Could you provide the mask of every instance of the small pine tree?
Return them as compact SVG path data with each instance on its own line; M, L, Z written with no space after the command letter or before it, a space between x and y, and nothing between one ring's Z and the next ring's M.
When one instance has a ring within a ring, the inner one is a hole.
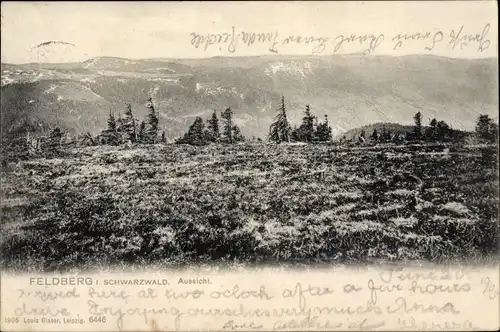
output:
M423 135L425 141L436 141L438 138L438 132L437 125L438 123L436 119L434 118L430 121L429 126L429 127L425 129L425 131Z
M181 144L202 145L206 144L206 142L204 134L204 126L205 128L203 121L201 117L196 117L195 121L193 123L189 128L187 133L180 139L176 141L176 143Z
M315 132L314 121L315 117L311 113L309 104L306 107L302 121L301 125L297 129L296 125L292 131L291 139L295 141L309 142L313 141L314 137L314 130Z
M220 137L219 124L219 120L217 116L215 109L210 119L208 120L207 129L210 133L214 140L218 139Z
M316 131L316 140L319 141L329 141L332 139L332 135L331 128L329 125L327 116L325 114L325 120L324 122L319 124Z
M371 138L376 142L379 140L379 136L376 127L373 131Z
M101 132L99 136L99 140L101 144L119 145L120 141L118 131L117 121L114 116L114 115L110 110L109 115L107 122L107 128Z
M148 120L147 139L148 143L154 144L157 142L158 128L159 119L157 117L153 102L152 103L152 98L149 98L147 103L146 104L146 105L148 109Z
M492 119L487 115L481 114L478 119L475 130L475 134L476 138L483 142L493 143L498 140L498 125L494 123Z
M108 120L107 123L107 131L110 132L116 132L117 129L116 124L116 120L113 113L112 113L110 109Z
M291 136L291 131L292 133L291 127L287 120L285 104L284 100L284 96L282 96L281 101L280 107L278 109L278 114L274 123L271 124L269 134L269 139L277 143L286 142L290 142Z
M188 131L188 136L194 140L197 141L203 141L203 133L204 125L203 121L201 117L196 117L195 120L191 126Z
M243 142L245 139L241 133L240 129L237 125L233 125L232 132L233 130L233 137L235 142Z
M314 120L313 127L313 141L318 141L318 129L319 125L318 118L315 116L313 116L313 122Z
M312 141L313 134L314 128L314 118L311 113L309 105L306 105L306 108L302 123L303 123L305 129L306 137L305 137L308 142Z
M324 137L323 135L324 141L328 141L332 140L332 129L330 125L329 124L328 116L325 113L324 120Z
M138 135L136 125L136 120L133 115L132 108L130 103L126 103L125 106L126 107L125 114L125 118L123 121L123 131L127 139L133 142L137 141L138 137L137 138Z
M440 121L436 123L437 139L441 142L445 142L450 140L451 138L451 129L447 123L443 121Z
M302 137L303 135L301 131L301 127L298 127L295 125L292 130L291 136L291 140L294 141L302 141Z
M161 140L162 143L166 143L166 135L165 131L162 131Z
M230 107L228 107L221 115L222 120L223 118L224 124L223 129L223 133L225 137L228 141L229 143L233 143L234 139L233 138L233 131L232 133L233 125L233 121L232 116L233 118L233 113Z
M142 143L144 143L146 139L146 125L145 121L142 121L140 124L138 134L138 141Z
M422 116L421 112L417 112L413 118L415 123L414 134L416 139L421 139L422 137Z
M301 124L303 134L302 138L307 142L311 142L313 140L314 130L314 118L311 113L309 105L306 105L306 109L304 113L304 117L302 119L302 126Z

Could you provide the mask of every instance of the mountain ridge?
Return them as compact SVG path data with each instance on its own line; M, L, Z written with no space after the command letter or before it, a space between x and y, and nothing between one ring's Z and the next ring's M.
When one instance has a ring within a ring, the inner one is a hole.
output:
M438 58L454 60L470 60L474 61L479 60L497 60L497 57L466 58L462 57L451 57L442 55L426 54L404 54L400 55L382 54L378 54L366 55L359 52L353 52L355 53L335 54L328 54L330 55L320 54L301 55L293 54L286 54L282 53L278 54L268 54L256 55L228 56L218 55L210 57L203 57L191 58L187 57L183 58L175 57L170 58L166 57L140 58L127 58L116 56L109 56L107 55L91 57L85 60L68 62L33 62L21 63L1 62L0 65L10 65L17 66L34 65L43 64L41 65L54 64L58 65L67 64L80 64L93 59L106 58L119 59L133 61L156 61L154 60L163 61L203 60L218 59L233 59L256 58L296 57L300 57L307 58L314 57L318 58L346 56L351 57L355 56L376 58L377 57L397 58L414 57L421 57Z
M378 122L394 122L406 125L411 124L414 112L421 111L425 119L436 117L459 129L471 130L479 113L485 113L497 117L498 101L497 59L461 59L424 55L387 56L381 55L368 56L356 55L307 56L264 55L266 56L196 58L190 59L130 59L115 57L97 57L81 62L66 64L49 63L16 65L2 64L2 130L9 133L22 132L23 123L35 128L55 125L74 132L86 131L96 133L104 128L109 111L124 113L124 102L130 102L141 120L146 114L145 101L152 96L160 111L160 120L170 137L180 136L197 115L207 117L215 108L219 113L231 105L235 113L235 119L246 136L263 136L276 113L280 97L284 94L292 125L299 124L305 105L310 104L312 113L321 118L327 114L332 123L334 135L365 125Z

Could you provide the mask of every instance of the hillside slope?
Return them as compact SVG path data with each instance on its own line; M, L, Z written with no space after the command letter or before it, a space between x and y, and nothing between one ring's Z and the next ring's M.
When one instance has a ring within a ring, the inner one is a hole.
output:
M381 134L385 129L392 134L403 135L414 130L414 126L408 125L402 125L394 123L375 123L373 124L365 125L357 128L351 129L346 132L342 133L333 138L337 140L345 137L348 141L356 138L360 136L361 133L364 129L366 137L368 137L372 134L375 129Z
M335 135L360 126L380 122L411 124L413 115L420 110L423 114L425 124L434 117L445 121L457 129L472 130L479 113L498 116L498 83L496 75L498 65L496 59L476 60L453 59L430 56L408 56L400 57L378 56L274 56L200 59L171 59L133 60L107 57L91 59L82 63L60 64L34 64L18 65L2 64L2 129L4 133L22 132L28 127L40 130L57 125L74 132L98 132L104 127L110 110L123 114L125 102L130 102L140 120L146 115L145 101L152 96L160 112L160 123L170 137L178 136L185 131L195 116L208 117L213 110L222 111L230 105L234 111L236 120L245 135L264 136L276 112L280 96L284 95L292 125L299 123L306 104L311 105L311 111L321 119L324 114L328 115Z

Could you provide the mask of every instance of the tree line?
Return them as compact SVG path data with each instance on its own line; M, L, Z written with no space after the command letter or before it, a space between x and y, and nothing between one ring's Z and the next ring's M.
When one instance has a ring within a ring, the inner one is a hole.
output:
M309 104L306 106L300 126L292 128L287 118L287 112L285 104L284 96L282 96L280 105L274 122L270 125L268 137L268 140L276 143L287 142L309 142L332 141L332 130L329 124L327 115L324 116L324 122L318 123L318 118L312 115ZM216 110L206 122L206 125L201 117L197 117L184 135L175 142L180 144L203 145L216 142L229 143L243 142L247 139L242 135L238 126L234 123L233 116L233 112L230 107L221 113L222 127L222 132L219 127L219 121Z
M408 142L440 143L463 142L468 135L466 132L455 130L444 121L439 121L435 118L429 120L429 124L425 127L422 123L423 116L421 112L417 112L413 117L414 123L412 129L403 133L399 132L393 133L384 127L380 131L374 128L371 134L367 135L366 130L363 129L358 136L352 139L358 143L370 143L374 144L381 143L394 143L398 144ZM475 129L471 136L477 143L494 143L498 142L498 125L487 115L482 114L478 117ZM348 142L345 136L339 141L342 143Z
M301 124L297 127L296 125L292 130L290 123L288 122L284 96L282 96L280 105L274 122L270 125L268 137L269 140L277 143L286 142L323 142L332 140L332 129L329 125L327 114L324 115L324 120L322 123L318 123L318 118L312 115L309 105L306 105Z
M240 128L234 123L233 112L229 106L224 112L221 112L222 130L219 125L219 118L217 117L217 113L214 109L212 116L206 121L206 125L201 117L196 117L193 123L185 134L180 138L175 141L178 144L205 145L211 143L215 143L219 142L224 143L231 143L229 144L245 141L245 137L241 134Z
M138 119L134 117L133 111L130 103L126 103L126 109L123 119L121 116L115 118L114 114L110 111L107 123L107 128L100 133L97 137L97 141L101 144L119 145L128 142L132 143L155 144L159 142L166 142L165 130L159 137L159 117L153 103L152 98L149 98L146 104L148 112L146 119L139 123Z
M108 116L107 127L98 135L94 137L89 133L79 135L72 139L70 134L57 127L52 130L48 137L31 137L28 130L24 141L31 151L57 151L63 145L96 145L101 144L118 145L128 143L153 144L166 142L165 130L160 133L159 122L159 115L150 97L146 104L149 113L143 121L139 121L134 115L131 105L127 102L124 117L119 115L117 119L111 111ZM444 121L433 118L429 122L428 126L423 126L422 112L417 112L413 118L414 122L413 129L404 133L398 132L394 133L383 127L380 131L375 128L369 136L364 129L358 136L348 141L345 136L340 140L340 144L351 142L358 143L394 143L399 144L407 142L455 142L462 141L467 133L454 130ZM270 126L267 137L269 141L277 143L286 142L325 142L332 141L332 129L326 114L324 119L320 124L317 117L312 114L310 106L306 105L300 125L292 128L288 120L284 97L283 95L274 120ZM203 145L213 143L226 143L230 144L247 141L234 121L233 110L229 107L224 111L220 113L220 120L215 110L210 118L205 121L200 117L196 117L186 133L174 142L179 144ZM498 126L489 115L480 114L472 138L479 143L498 143Z

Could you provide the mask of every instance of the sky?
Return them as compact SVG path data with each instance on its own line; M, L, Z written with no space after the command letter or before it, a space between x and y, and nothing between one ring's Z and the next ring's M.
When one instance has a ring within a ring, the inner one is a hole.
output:
M497 6L496 1L438 2L425 1L363 2L138 2L5 2L1 3L1 63L58 62L83 61L98 56L113 56L133 59L150 58L201 58L217 56L241 56L275 54L313 54L322 55L356 53L379 55L429 54L460 58L475 58L498 57L498 29ZM252 33L269 34L260 42L249 43ZM216 34L230 34L227 42L222 37L218 44ZM50 41L65 42L45 45L36 46Z

